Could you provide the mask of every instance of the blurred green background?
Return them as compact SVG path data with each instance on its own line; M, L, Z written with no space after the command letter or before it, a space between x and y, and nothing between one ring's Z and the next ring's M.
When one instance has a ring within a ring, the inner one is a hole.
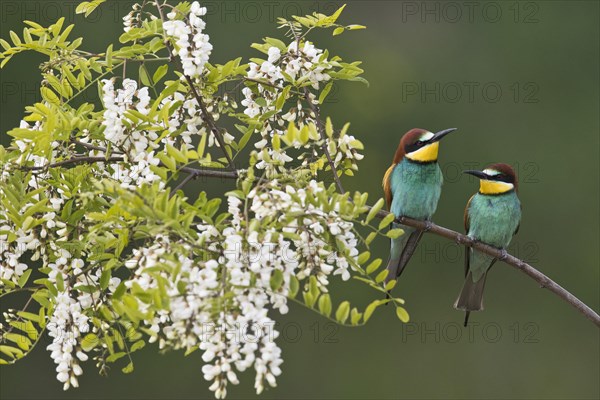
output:
M402 134L413 126L436 130L456 126L460 130L443 142L439 158L446 180L435 222L461 231L464 204L477 187L476 181L460 175L459 171L500 161L515 164L521 180L520 195L524 210L521 229L510 248L595 309L599 308L599 3L595 1L480 2L350 1L340 21L368 25L368 29L334 37L322 33L312 39L348 61L363 60L369 85L345 83L335 89L323 111L338 125L350 120L352 133L366 144L360 173L353 179L344 178L345 188L370 192L372 202L381 196L380 182ZM380 309L364 328L338 328L295 304L288 315L278 318L285 364L277 388L265 392L261 398L584 398L597 399L600 395L600 331L579 313L511 267L498 262L487 283L485 312L473 315L471 328L461 328L463 315L451 308L462 283L462 249L442 238L426 235L395 291L406 300L412 322L402 325L391 308ZM0 368L1 398L212 398L202 375L200 353L184 358L182 353L158 354L154 345L135 354L135 372L124 376L116 366L108 379L98 376L91 361L85 366L79 389L64 392L55 378L55 367L43 345L15 366ZM329 14L344 2L225 1L201 3L209 7L207 30L215 47L210 61L220 63L238 56L257 56L248 46L266 36L280 37L274 18L320 11ZM72 35L85 36L84 48L101 52L122 33L120 18L127 13L132 2L108 2L86 20L74 14L76 1L2 1L0 5L1 37L7 39L9 30L21 31L24 18L48 25L61 15L78 24ZM25 106L38 100L39 56L24 55L15 58L1 72L1 140L7 145L6 131L18 124ZM334 291L358 304L367 305L374 295L365 286L350 282ZM252 371L241 375L241 385L229 387L229 398L255 398ZM199 181L189 192L205 189L217 196L231 182ZM386 259L388 242L375 242L374 253Z

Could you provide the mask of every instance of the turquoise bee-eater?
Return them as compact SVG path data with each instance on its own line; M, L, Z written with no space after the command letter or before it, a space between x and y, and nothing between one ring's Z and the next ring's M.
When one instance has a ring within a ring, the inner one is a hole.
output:
M506 164L499 163L490 165L482 171L469 170L463 172L479 178L479 191L470 198L465 209L464 218L465 229L468 236L472 238L503 250L508 246L514 234L518 231L521 217L521 205L517 195L518 184L517 177L512 167ZM464 324L467 325L470 312L483 310L483 293L487 274L490 269L497 259L491 256L470 248L466 246L465 259L465 281L461 292L453 307L457 309L466 311Z
M404 216L422 220L430 220L436 210L441 191L443 176L437 161L440 140L457 128L451 128L435 133L422 129L415 128L407 132L401 139L394 156L393 162L384 175L383 184L387 205L390 212L397 216ZM391 239L391 247L389 261L387 266L388 274L385 282L397 279L403 271L414 252L424 231L394 223L391 227L403 229L405 233L396 239Z

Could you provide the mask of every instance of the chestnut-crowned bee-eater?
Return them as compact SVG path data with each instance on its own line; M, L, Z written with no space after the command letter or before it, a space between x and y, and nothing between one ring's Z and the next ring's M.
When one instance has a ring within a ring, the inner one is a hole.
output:
M513 236L518 230L521 217L521 205L517 195L518 184L516 175L512 167L506 164L499 163L490 165L482 171L469 170L463 172L479 178L479 191L470 198L467 204L464 215L464 222L467 235L472 238L503 250L508 246ZM457 309L466 311L464 323L466 327L470 311L483 310L483 294L487 273L497 259L474 249L466 247L465 260L465 281L460 295L453 306Z
M390 212L397 216L404 216L422 220L430 220L436 210L441 191L443 180L442 172L437 162L439 146L439 141L448 134L456 130L456 128L446 129L436 133L416 128L407 132L401 139L394 156L392 164L384 175L383 184L386 201ZM402 272L413 254L424 231L394 223L392 228L402 228L405 233L396 239L391 239L391 247L389 261L387 267L388 273L386 282L396 279Z

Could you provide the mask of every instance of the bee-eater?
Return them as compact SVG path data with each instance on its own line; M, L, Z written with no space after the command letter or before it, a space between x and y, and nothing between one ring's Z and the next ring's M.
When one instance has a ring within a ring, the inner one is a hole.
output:
M437 161L438 157L439 141L449 133L453 132L457 128L452 128L433 133L423 129L416 128L407 132L401 139L394 156L393 162L385 174L383 180L383 186L388 209L396 216L405 216L422 220L430 220L436 210L441 191L443 176ZM389 261L387 266L388 274L385 282L397 279L404 269L413 254L424 231L394 223L392 228L402 228L406 233L395 239L391 239L391 247Z
M480 186L479 191L470 198L465 209L464 218L465 229L468 236L472 238L503 250L508 246L513 236L519 228L521 216L521 205L517 195L518 184L516 175L512 167L506 164L499 163L490 165L482 171L469 170L463 172L479 178ZM465 282L461 292L454 305L456 309L466 311L464 325L468 324L469 312L483 310L483 292L488 271L497 259L491 256L470 248L466 246L465 261Z

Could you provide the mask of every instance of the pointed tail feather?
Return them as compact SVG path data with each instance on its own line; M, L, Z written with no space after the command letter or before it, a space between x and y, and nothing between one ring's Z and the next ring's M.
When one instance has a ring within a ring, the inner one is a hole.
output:
M423 234L423 231L414 231L407 237L409 238L398 242L393 243L390 259L387 266L388 274L386 279L386 283L391 280L399 277L405 268L414 253ZM397 248L393 248L401 244L405 240L407 241L402 250L399 257L396 255L399 253ZM404 238L402 236L396 240ZM395 255L397 257L391 257Z
M466 311L465 314L464 322L464 326L465 328L468 324L469 317L470 315L470 311Z
M392 239L392 244L390 256L386 269L388 270L388 274L385 280L385 285L390 281L398 278L405 268L408 262L412 256L423 234L423 231L414 231L408 236L408 240L404 235L396 239ZM390 299L389 291L385 298ZM402 246L406 240L406 243L402 249Z
M470 271L466 277L461 293L454 304L454 308L466 311L465 320L465 327L469 317L469 312L483 310L483 294L487 273L482 276L477 282L473 282L472 275Z

